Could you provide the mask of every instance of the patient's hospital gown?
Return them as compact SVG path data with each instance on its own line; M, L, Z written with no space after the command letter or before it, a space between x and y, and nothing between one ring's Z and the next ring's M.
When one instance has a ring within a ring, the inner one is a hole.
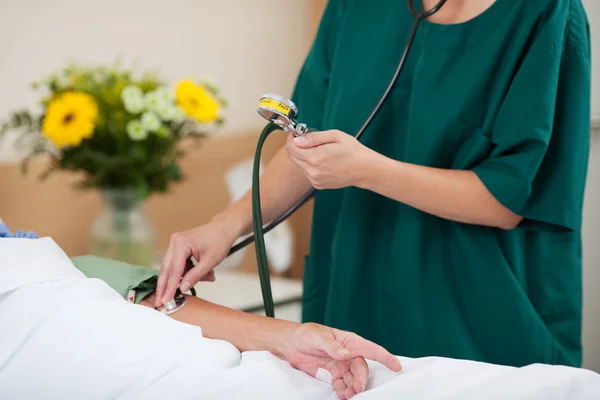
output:
M357 332L394 353L415 357L437 355L519 366L535 362L581 365L581 218L589 148L590 98L590 42L587 18L580 0L497 0L484 13L468 22L450 25L422 21L404 69L386 101L361 140L364 145L392 159L437 168L474 171L496 200L525 219L517 229L507 230L455 222L439 218L373 192L354 187L318 191L315 198L311 243L304 276L303 319ZM380 98L393 75L413 22L404 0L329 0L316 40L298 77L293 99L299 108L299 120L316 129L337 129L354 135Z

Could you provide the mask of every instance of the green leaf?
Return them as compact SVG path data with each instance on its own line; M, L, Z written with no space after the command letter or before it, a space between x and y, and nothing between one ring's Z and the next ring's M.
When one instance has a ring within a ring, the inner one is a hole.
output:
M168 165L167 170L168 176L175 181L180 181L182 178L182 174L180 169L176 163L174 162L173 162Z
M151 191L149 185L144 182L143 182L137 186L136 187L136 196L137 196L139 200L144 200L148 198L151 193Z
M57 170L57 168L53 166L51 166L45 171L40 174L38 178L40 181L44 181L53 173Z
M131 156L134 161L142 162L146 160L147 157L146 152L143 145L139 143L134 143L131 149Z

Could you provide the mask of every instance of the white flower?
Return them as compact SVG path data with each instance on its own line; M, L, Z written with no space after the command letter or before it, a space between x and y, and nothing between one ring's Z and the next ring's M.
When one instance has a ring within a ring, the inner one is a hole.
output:
M147 93L144 97L144 101L146 110L156 112L160 109L164 107L168 107L171 103L166 99L164 94L159 91L154 91Z
M128 86L123 89L121 94L121 98L123 102L125 109L132 114L136 114L142 112L144 108L143 94L140 88L136 86Z
M126 128L128 135L131 139L131 140L138 141L144 140L148 135L148 131L143 127L142 123L138 120L133 120L128 123Z
M169 88L165 87L160 87L154 91L155 94L161 103L163 103L166 105L170 105L174 103L175 101L175 97L171 90Z
M162 120L165 121L171 121L175 115L175 107L171 106L163 106L157 110L157 113Z
M185 118L185 114L183 110L179 107L175 105L170 105L168 106L164 106L157 110L159 117L164 121L168 121L181 122Z
M161 122L158 117L154 113L150 112L146 112L142 115L141 120L141 124L144 129L148 131L155 132L161 127Z
M184 110L180 107L179 106L175 106L174 109L174 115L172 119L173 122L178 122L176 123L182 122L186 119L186 115Z
M144 101L146 109L152 111L156 110L160 107L158 107L159 100L155 92L148 92L144 97Z
M136 97L140 98L144 95L143 94L142 90L138 87L133 85L130 85L125 87L122 91L121 96L123 99Z
M133 114L137 114L143 111L144 109L144 103L142 98L131 98L127 100L124 100L124 104L125 108L129 113Z

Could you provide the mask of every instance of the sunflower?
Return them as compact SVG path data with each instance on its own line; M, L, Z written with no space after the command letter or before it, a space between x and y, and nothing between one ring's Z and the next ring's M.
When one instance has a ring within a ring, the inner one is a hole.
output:
M219 112L220 104L205 87L200 86L189 80L185 80L178 84L176 90L176 100L178 105L185 111L186 115L193 118L199 122L204 123L209 123L215 121L219 116Z
M42 126L42 133L59 148L70 146L78 146L84 138L88 138L92 136L96 120L98 116L98 109L94 100L90 95L79 92L66 92L51 100L48 106L47 111Z

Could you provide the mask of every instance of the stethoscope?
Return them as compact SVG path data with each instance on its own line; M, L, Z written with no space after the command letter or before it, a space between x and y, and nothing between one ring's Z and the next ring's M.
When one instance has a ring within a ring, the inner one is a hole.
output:
M237 243L229 250L228 257L256 240L258 268L265 309L267 316L274 317L273 297L271 293L269 272L264 247L264 240L262 236L276 227L314 196L316 191L313 187L309 192L302 196L300 200L280 216L265 226L259 225L255 213L260 217L260 204L253 204L253 217L254 233ZM262 140L273 130L268 126L276 126L296 136L307 134L309 130L305 124L297 122L298 108L291 100L276 94L266 94L261 97L257 111L264 118L270 122L263 132L259 141L259 146L257 150L256 159L260 160L260 151L262 147ZM430 17L436 13L443 7L447 0L440 0L437 5L428 11L420 12L415 8L414 0L407 0L408 9L414 17L414 22L412 26L404 49L394 74L387 87L378 102L355 135L358 140L377 114L393 87L404 66L413 43L420 23L425 19ZM189 259L187 267L191 268L196 262ZM253 182L253 186L258 183L258 173L254 170L256 178ZM253 192L259 189L253 187ZM175 302L170 307L176 307ZM262 252L263 258L259 258Z
M268 120L282 125L287 132L290 132L296 136L306 133L306 125L300 124L300 129L294 128L299 125L294 120L298 113L298 110L295 104L282 96L270 94L262 95L259 105L258 113ZM430 17L439 11L448 0L440 0L438 4L428 11L424 12L417 11L414 4L414 0L407 0L408 8L410 12L415 18L408 39L394 75L379 101L356 134L354 138L359 139L379 111L382 105L388 96L391 90L403 68L412 45L419 25L422 20ZM316 191L312 189L295 204L279 217L264 227L264 233L268 232L277 226L313 197ZM228 255L230 255L245 247L254 241L254 235L251 235L238 243L232 247ZM286 113L284 108L271 108L263 102L266 100L273 100L286 106L290 110Z

